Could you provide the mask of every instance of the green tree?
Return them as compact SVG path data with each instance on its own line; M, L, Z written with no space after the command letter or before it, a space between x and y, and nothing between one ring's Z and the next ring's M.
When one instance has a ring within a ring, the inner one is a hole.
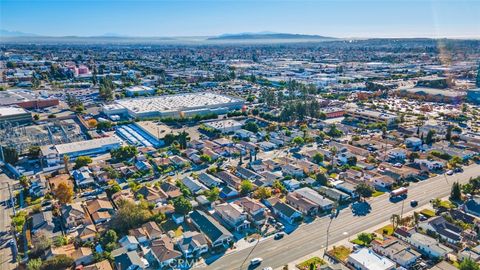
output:
M320 153L315 153L313 157L312 158L313 162L317 164L319 164L323 162L324 160L324 155Z
M210 202L213 202L219 199L219 197L220 191L218 187L214 187L210 190L205 192L205 195Z
M461 187L459 183L458 182L454 182L452 185L450 197L451 200L457 200L455 201L461 200Z
M425 139L425 143L429 145L431 145L433 142L434 136L436 132L433 130L429 130Z
M67 256L62 254L63 255L55 255L54 257L50 258L43 262L41 269L44 270L63 269L68 268L72 266L74 262L73 258Z
M368 233L361 233L357 236L358 240L359 240L365 244L363 245L371 245L369 244L373 241L373 237L372 234Z
M326 134L332 137L337 138L342 136L343 134L343 132L337 128L335 124L333 124L329 126L329 130Z
M111 157L118 161L122 161L130 159L134 157L135 157L138 152L137 148L134 146L123 146L116 149L111 150Z
M142 202L137 204L133 202L126 200L120 200L117 205L118 209L113 216L109 223L109 228L117 232L117 234L122 234L128 232L129 229L136 228L140 226L151 219L153 216L148 207L148 203Z
M255 122L252 121L247 123L243 126L243 129L250 131L255 133L259 131L259 127L258 126Z
M374 190L373 189L371 186L363 182L362 182L355 187L355 192L360 195L359 196L363 198L367 198L372 196Z
M293 137L292 143L298 146L303 145L305 142L303 138L301 137L295 137L294 139Z
M240 190L242 194L246 194L250 193L253 189L253 183L251 181L247 180L243 180L241 183L240 188Z
M357 161L357 157L355 156L351 156L347 158L347 164L351 166L356 166Z
M19 178L19 182L21 186L25 189L26 188L30 185L30 180L24 175L23 175Z
M200 158L202 162L207 163L211 163L212 161L212 159L209 155L203 154L199 156L201 157Z
M110 76L106 76L101 79L99 89L99 97L103 99L109 101L113 100L113 92L115 88L115 87Z
M272 187L275 191L282 192L282 193L286 191L286 189L282 182L278 181L280 180L275 180L272 185Z
M480 265L471 259L470 258L466 258L460 263L459 268L461 270L480 270Z
M189 200L184 197L185 196L181 196L179 197L178 197L173 200L173 204L176 212L181 214L184 215L188 214L193 208L192 205Z
M460 165L463 161L460 157L456 156L454 156L447 162L451 165L449 166L456 167Z
M91 158L87 156L80 156L76 158L75 163L74 169L78 169L82 167L86 166L91 163L93 162L92 158Z
M34 259L30 259L27 263L27 270L40 270L43 262L42 262L41 258L38 258Z
M270 188L266 187L260 187L254 192L253 197L257 199L266 199L271 197L272 196L272 192Z
M323 173L318 173L316 176L316 180L320 185L325 186L328 184L328 180L325 174Z

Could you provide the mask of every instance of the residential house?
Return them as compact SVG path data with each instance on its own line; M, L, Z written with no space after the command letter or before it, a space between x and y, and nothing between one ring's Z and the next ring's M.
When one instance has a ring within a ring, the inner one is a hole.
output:
M61 235L61 230L57 228L56 227L53 220L53 215L52 211L43 211L45 212L40 212L32 215L31 220L32 229L32 233L36 236L40 236L41 235L45 236L50 239L55 237L56 236Z
M67 229L68 229L79 226L80 225L87 225L91 223L91 221L81 202L76 202L74 203L73 203L62 206L61 212L64 225Z
M95 181L93 177L92 178L92 173L88 167L85 166L71 172L73 178L74 178L76 185L80 187L85 187L94 184Z
M252 181L258 180L258 179L262 178L260 175L246 168L241 166L237 166L236 169L236 173L240 178L245 179Z
M113 206L107 198L100 198L95 200L87 201L86 203L86 207L95 225L96 224L97 224L105 222L111 219L111 215L113 214L114 210Z
M48 189L48 185L46 180L43 174L39 174L39 176L33 180L32 180L30 185L28 188L29 195L32 197L41 197L45 195L45 193Z
M316 215L320 211L330 211L333 207L333 201L319 194L319 193L308 187L304 187L291 192L287 196L287 202L306 215Z
M147 185L143 186L136 192L137 196L141 195L147 202L154 203L166 203L168 198L168 196L161 188L153 186L145 186Z
M75 248L74 244L72 243L73 244L68 244L63 246L57 247L52 246L47 253L47 258L49 258L60 255L64 255L73 259L75 263L75 265L87 265L93 262L94 258L92 250L88 247L83 247Z
M431 237L414 231L407 231L399 227L395 232L395 236L411 245L421 253L426 256L432 258L444 258L448 254L452 252L453 250L440 243L437 239Z
M176 198L183 195L181 191L180 188L173 184L169 182L166 181L161 183L160 188L167 194L169 198Z
M242 181L243 180L229 172L225 171L220 171L215 174L216 178L217 177L228 185L238 190L240 187Z
M248 220L258 227L262 226L265 222L266 216L267 218L266 207L261 203L256 201L251 198L247 197L243 197L233 202L236 204L242 207L246 213L247 215Z
M209 190L207 187L197 180L189 176L186 176L181 180L184 185L192 192L192 194L198 195L201 194L206 191Z
M109 261L105 259L106 260L101 261L91 265L85 266L84 266L82 270L113 270L113 269Z
M199 210L196 210L190 213L189 217L194 226L199 230L206 236L210 243L214 247L225 246L229 244L233 241L233 235L213 218L204 212Z
M386 270L395 269L395 263L389 259L379 255L374 252L368 248L364 248L357 250L352 253L348 256L348 262L354 269L361 270Z
M188 231L184 232L181 238L177 243L178 248L180 249L186 258L197 257L207 252L208 252L208 242L206 238L203 234L196 231Z
M174 249L174 244L171 238L164 234L161 238L154 240L149 248L145 253L145 258L149 261L150 265L154 268L163 269L161 268L172 266L176 259L179 259L182 255L182 253Z
M272 212L276 215L290 224L294 224L298 219L302 217L302 213L296 210L296 209L289 205L285 203L279 201L272 205Z
M114 256L112 251L112 255L114 258L114 266L115 270L140 270L145 269L149 266L148 262L141 258L136 251L127 251L129 252L120 253L116 256Z
M466 201L462 207L465 212L472 215L480 218L480 197L479 195L475 195Z
M97 232L98 233L96 228L95 225L91 224L84 226L78 230L78 238L83 242L93 242L97 236Z
M139 242L135 236L129 235L125 235L119 240L119 244L123 247L127 249L128 251L137 250L137 249L139 246Z
M414 265L421 256L421 254L412 249L406 244L394 237L388 237L383 240L376 240L372 241L371 245L373 250L378 254L387 257L395 262L401 266L407 268L407 269Z
M215 211L215 214L219 216L220 220L225 223L228 227L232 228L236 231L242 231L246 229L250 226L250 222L247 219L247 215L241 206L233 203L222 203L224 204L219 204L214 207Z
M206 186L210 188L216 187L220 186L223 182L219 179L216 177L206 173L202 172L198 177L198 180Z
M424 230L428 232L434 233L444 240L450 243L454 244L459 243L462 239L462 233L463 229L454 224L449 222L442 216L437 216L426 221L419 223L418 226Z

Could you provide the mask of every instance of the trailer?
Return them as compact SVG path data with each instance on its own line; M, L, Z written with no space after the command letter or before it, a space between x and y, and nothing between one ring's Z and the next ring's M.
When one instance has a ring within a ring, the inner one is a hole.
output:
M399 188L394 190L390 192L390 197L392 198L401 196L405 196L406 197L408 193L408 189L405 187L401 187Z

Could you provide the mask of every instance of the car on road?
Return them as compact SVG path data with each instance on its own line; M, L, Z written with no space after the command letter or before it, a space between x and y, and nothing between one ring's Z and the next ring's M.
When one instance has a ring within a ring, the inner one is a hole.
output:
M459 173L463 172L463 169L459 167L456 167L454 170L455 173Z
M276 233L274 236L274 239L277 240L278 240L284 237L285 234L282 232L278 232L280 233Z
M411 207L415 207L418 206L418 201L414 200L411 200L410 203Z
M452 170L450 170L445 173L448 175L453 175L454 171Z
M253 258L250 262L250 265L254 266L257 265L261 264L263 260L262 258L258 257L257 258Z
M271 267L267 267L263 268L263 270L273 270L273 268Z

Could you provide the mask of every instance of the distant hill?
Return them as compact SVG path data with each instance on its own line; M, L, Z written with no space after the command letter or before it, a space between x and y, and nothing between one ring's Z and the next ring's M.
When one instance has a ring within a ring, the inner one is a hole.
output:
M28 37L37 36L37 35L29 33L26 33L18 31L9 31L4 29L0 29L0 37Z
M242 33L238 34L227 34L208 38L208 40L333 40L337 38L316 35L296 34L284 33Z

